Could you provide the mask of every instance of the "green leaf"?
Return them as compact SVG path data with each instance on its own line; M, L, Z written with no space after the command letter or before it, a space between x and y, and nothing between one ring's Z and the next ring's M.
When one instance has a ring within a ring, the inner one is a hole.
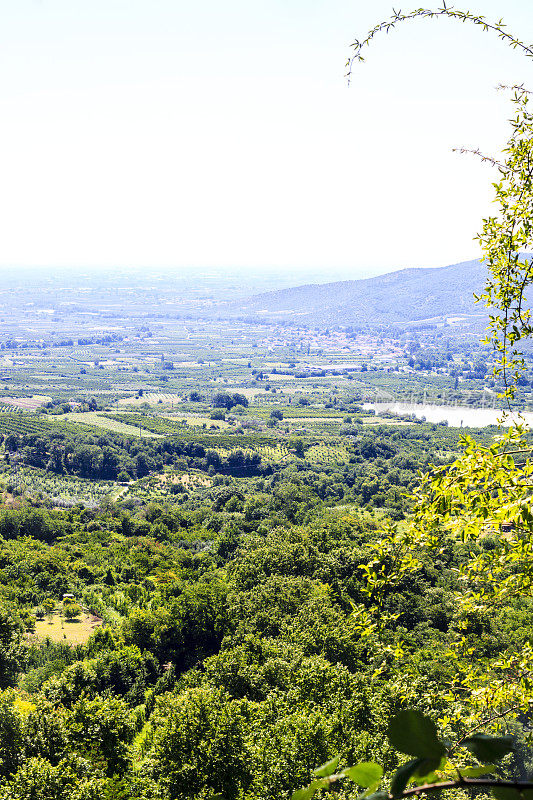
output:
M533 800L533 789L526 789L520 790L509 787L501 786L496 786L492 788L492 792L496 800Z
M314 781L308 786L295 791L291 796L291 800L311 800L320 786L322 785L322 781Z
M520 792L515 789L507 787L492 787L492 792L494 797L498 800L520 800Z
M310 800L314 793L310 791L310 787L306 787L296 790L291 796L291 800Z
M494 773L496 769L495 765L491 764L475 767L471 767L461 768L460 771L462 777L479 777L488 774Z
M390 742L398 751L423 759L439 759L447 752L444 744L438 739L436 727L432 721L417 711L409 710L398 713L390 722L387 733Z
M345 769L343 774L359 786L367 788L379 782L383 775L383 768L379 764L372 762L363 762L355 766Z
M379 788L381 781L382 780L379 780L374 783L365 790L360 796L362 798L368 798L375 793Z
M424 759L416 758L401 766L392 777L390 790L392 795L395 797L399 796L405 789L410 779L417 771Z
M434 776L435 770L442 769L446 762L446 758L437 758L424 759L420 765L416 773L413 777L419 780L433 782L433 778L429 776Z
M335 771L338 765L340 759L340 755L337 755L316 769L314 770L313 774L317 777L326 777L332 775Z
M399 795L403 792L410 781L415 778L422 779L434 772L441 765L441 760L439 756L436 758L418 758L408 762L399 768L394 775L391 782L391 792L395 797Z
M461 744L470 751L478 760L483 761L494 762L499 760L512 751L514 748L513 738L509 736L499 737L491 736L483 734L477 734L464 740Z

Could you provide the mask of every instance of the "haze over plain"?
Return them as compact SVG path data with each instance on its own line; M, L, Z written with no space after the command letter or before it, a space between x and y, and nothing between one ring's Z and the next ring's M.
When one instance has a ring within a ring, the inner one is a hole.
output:
M348 88L343 72L351 41L391 13L389 0L257 2L203 0L197 3L96 0L90 4L74 4L65 0L0 2L1 100L4 111L0 211L3 220L0 262L7 271L14 265L39 265L52 269L153 268L200 274L211 271L293 273L295 284L312 279L359 278L404 267L442 266L479 255L472 239L491 203L491 169L450 150L461 144L494 153L504 144L509 107L506 96L493 90L497 83L527 82L531 64L496 39L468 26L452 26L448 21L413 23L377 40ZM468 5L493 20L504 14L510 29L526 41L533 40L533 12L526 0L511 0L504 5L490 0Z

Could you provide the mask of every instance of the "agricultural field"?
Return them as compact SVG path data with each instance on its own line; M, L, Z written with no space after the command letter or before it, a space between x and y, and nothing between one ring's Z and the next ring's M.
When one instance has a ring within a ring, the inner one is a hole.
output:
M182 399L179 395L159 392L148 392L138 396L121 398L117 401L117 405L126 407L130 406L135 407L141 406L145 404L152 406L162 405L166 407L170 406L171 408L179 404Z
M281 463L291 459L291 454L286 444L281 444L273 446L269 445L258 446L257 450L266 462Z
M347 404L384 399L406 399L448 402L459 400L481 405L483 387L488 388L489 379L467 377L479 361L487 360L487 353L470 337L454 342L452 350L439 347L438 335L430 331L411 334L407 332L371 333L300 328L255 320L212 319L177 303L170 284L159 284L151 296L143 287L122 292L118 308L115 293L105 286L63 287L63 296L47 285L8 290L3 295L3 349L0 353L0 403L8 407L16 404L29 414L45 402L83 404L95 399L99 410L112 407L117 410L149 408L157 412L185 410L191 392L199 391L208 407L215 393L225 389L242 393L259 416L272 409L285 408L287 417L313 416L314 411L298 405L302 397L326 416L341 416ZM436 369L408 369L411 352L418 361L435 361ZM437 372L445 366L463 373L459 378Z
M167 415L163 416L145 415L129 413L123 413L121 414L106 414L104 418L110 422L108 423L117 425L116 431L119 427L126 428L131 431L136 430L136 436L141 431L146 433L146 435L170 435L180 433L189 424L185 418L177 419L169 418ZM213 428L219 428L213 422Z
M17 410L18 409L29 412L34 412L45 403L53 401L50 396L42 395L35 395L31 397L0 397L0 405L7 409Z
M349 459L349 454L346 448L341 445L327 443L312 446L306 451L305 456L312 464L320 465L323 464L340 464L347 463Z
M71 507L81 502L86 508L98 508L106 498L110 497L117 490L116 483L104 481L94 481L67 475L57 475L45 470L29 467L17 466L0 474L0 487L12 494L22 495L29 497L40 497L49 501L51 505L59 507Z
M117 433L121 433L132 436L140 436L157 437L157 432L151 432L144 428L141 430L133 424L126 423L109 415L95 412L84 412L80 413L69 413L55 419L68 421L77 424L82 424L96 427L101 430L108 430Z
M283 413L283 419L324 419L341 420L344 415L343 411L339 411L332 409L327 409L324 405L308 406L284 406L274 405L266 409L258 409L257 414L266 417L275 411Z
M0 435L7 436L11 434L15 434L27 436L36 436L56 431L64 434L88 432L94 430L93 426L85 424L81 424L81 420L73 424L67 417L69 415L54 416L30 414L24 414L20 412L15 413L9 412L0 412Z
M174 414L162 414L161 417L171 421L201 428L206 428L223 431L231 427L229 422L222 420L215 420L206 415L198 414L176 413Z
M44 429L50 429L51 424L47 417L24 415L22 413L2 412L0 415L0 434L7 436L11 434L37 435Z

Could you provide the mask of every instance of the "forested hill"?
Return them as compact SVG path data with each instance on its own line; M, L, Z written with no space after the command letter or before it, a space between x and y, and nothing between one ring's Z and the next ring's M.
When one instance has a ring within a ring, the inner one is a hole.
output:
M487 269L477 259L441 268L406 269L367 279L344 281L319 285L313 284L256 295L231 307L231 314L259 315L267 319L298 321L313 325L332 325L401 324L459 314L474 315L484 324L485 315L482 307L474 303L473 293L482 289Z

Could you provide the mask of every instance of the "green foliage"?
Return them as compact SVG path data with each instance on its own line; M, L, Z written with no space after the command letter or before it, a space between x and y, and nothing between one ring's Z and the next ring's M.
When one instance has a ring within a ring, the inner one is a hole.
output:
M82 613L82 609L80 605L75 603L65 605L63 611L64 615L67 620L72 620L77 618Z
M438 762L445 752L445 747L438 739L436 727L432 721L419 712L411 710L406 710L395 716L389 723L387 734L391 745L401 752L421 759L434 760Z
M248 407L248 401L244 394L239 393L219 392L213 396L213 406L216 408L223 408L230 410L239 405L244 407Z
M533 782L506 780L499 778L483 777L494 771L490 764L459 766L450 760L455 750L461 747L471 751L478 761L499 761L514 749L513 737L501 737L478 733L469 737L463 737L456 745L446 744L438 738L437 730L432 720L417 711L405 710L391 718L387 733L390 744L398 750L416 758L401 765L391 776L389 790L379 790L384 770L377 763L363 763L336 772L340 759L339 755L334 757L313 772L316 778L306 788L298 790L292 794L291 800L311 800L318 790L347 779L368 790L361 796L386 800L426 792L441 791L445 789L492 789L495 798L510 796L514 793L517 797L526 796L533 791ZM407 787L413 783L415 789L407 792Z
M19 769L9 782L0 791L0 797L4 800L33 800L37 797L41 800L76 800L82 797L75 789L77 782L77 777L67 761L56 766L51 765L46 759L36 758L31 758Z
M129 766L130 760L129 745L133 740L135 729L128 707L121 699L102 699L97 697L93 700L80 700L73 706L68 728L68 736L71 746L80 753L100 764L108 775L123 774Z
M498 737L490 736L478 733L463 740L462 745L469 750L479 761L488 762L495 762L500 760L514 749L513 740L512 736Z
M213 793L220 793L226 798L235 798L249 786L252 778L250 770L251 755L245 733L249 716L253 712L248 701L234 700L218 690L192 689L177 698L163 697L159 702L154 713L153 724L156 730L151 758L150 774L164 785L171 799L195 797L206 789Z
M500 180L494 184L499 215L491 216L484 220L482 232L479 237L489 272L486 288L480 298L495 312L491 314L487 342L491 342L498 355L495 374L502 377L505 387L505 396L509 399L515 399L516 385L526 370L525 359L516 346L523 339L532 335L533 327L530 321L531 312L527 307L526 293L533 280L529 259L523 257L522 252L530 249L533 241L533 230L531 218L531 204L533 197L533 184L531 176L530 162L533 145L533 117L528 108L529 93L520 88L515 91L513 99L516 114L511 120L512 132L505 150L505 161L498 165Z

